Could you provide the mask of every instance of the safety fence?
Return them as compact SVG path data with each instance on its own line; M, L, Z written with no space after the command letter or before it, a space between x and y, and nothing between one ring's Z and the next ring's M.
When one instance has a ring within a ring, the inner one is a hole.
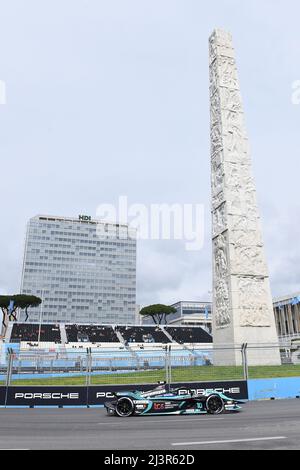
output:
M169 384L176 383L242 380L263 378L284 377L300 377L300 363L292 360L296 358L298 353L284 348L279 349L278 345L251 346L242 345L203 349L199 348L195 349L187 348L173 350L170 345L159 350L135 350L115 351L72 350L46 351L37 349L32 351L14 351L10 348L0 360L0 384L7 386L32 386L36 385L69 386L110 385L131 385L154 384L160 381L165 381Z

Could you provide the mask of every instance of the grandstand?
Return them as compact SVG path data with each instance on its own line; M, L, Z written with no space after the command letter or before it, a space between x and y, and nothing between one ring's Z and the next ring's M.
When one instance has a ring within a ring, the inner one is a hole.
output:
M40 325L35 323L10 323L5 336L5 343L19 344L20 349L41 348L63 349L102 348L113 351L113 350L126 349L129 351L137 351L143 349L152 350L164 348L167 344L172 344L173 349L195 347L203 345L211 345L212 341L212 336L200 327L179 327L157 326L98 325L94 324L44 324Z
M91 325L80 325L75 324L71 325L65 325L65 329L68 343L89 342L94 344L97 343L118 343L119 340L111 326Z
M137 343L147 344L152 344L157 343L166 344L170 342L170 340L162 330L158 327L146 327L132 326L124 327L126 326L121 326L116 328L120 333L124 339L126 344L133 345Z
M212 338L210 334L202 328L186 327L166 327L166 330L170 335L173 339L175 341L179 344L195 344L208 343L212 342Z
M42 324L40 328L38 324L22 324L14 323L9 340L9 342L14 343L19 343L23 342L34 343L39 341L43 343L45 342L50 343L61 344L61 336L60 329L59 325L55 324Z
M14 380L45 380L49 379L62 380L74 377L82 384L86 383L87 377L97 376L104 382L109 381L110 374L117 374L113 380L122 384L126 380L145 380L142 373L148 373L147 380L156 380L157 374L162 373L165 378L167 362L174 368L192 367L212 364L212 337L200 327L186 327L148 326L83 324L46 324L10 322L6 331L5 339L0 345L0 371L7 371L9 356L13 359L11 368ZM120 378L123 373L135 374L132 378Z

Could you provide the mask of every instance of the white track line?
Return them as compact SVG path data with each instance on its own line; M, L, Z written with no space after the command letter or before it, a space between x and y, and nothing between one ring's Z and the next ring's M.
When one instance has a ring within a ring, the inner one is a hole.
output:
M204 445L222 444L237 443L255 442L262 441L267 441L282 440L287 439L286 437L282 436L279 436L275 437L255 438L244 439L228 440L210 441L192 442L176 443L172 443L172 446L185 446Z
M186 418L180 419L175 419L157 420L141 419L140 417L136 417L134 420L135 423L142 423L146 424L151 423L164 423L164 424L168 422L172 423L177 422L185 423L186 422L207 422L224 420L225 418L222 417L218 418L213 418L205 419L201 418L187 419ZM128 423L127 419L126 421L122 421L122 417L121 420L119 419L115 422L101 422L96 424L101 425L118 425L118 426L123 422L123 425L124 424Z

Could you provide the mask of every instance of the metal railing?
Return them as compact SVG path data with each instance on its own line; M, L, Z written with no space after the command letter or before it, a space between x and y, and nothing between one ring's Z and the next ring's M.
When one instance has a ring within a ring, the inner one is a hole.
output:
M294 341L300 340L300 333L295 333L297 334L293 334L287 335L279 336L279 341L280 345L284 345L289 344L289 345Z
M245 380L253 378L291 377L300 377L300 349L280 348L276 345L252 346L242 345L203 349L199 348L178 350L169 345L160 350L130 351L94 351L89 348L85 350L78 349L74 350L44 351L39 350L15 352L10 348L0 362L0 381L3 386L34 385L78 385L82 386L93 385L129 385L154 384L160 381L165 381L169 384L174 383L209 382L239 380Z

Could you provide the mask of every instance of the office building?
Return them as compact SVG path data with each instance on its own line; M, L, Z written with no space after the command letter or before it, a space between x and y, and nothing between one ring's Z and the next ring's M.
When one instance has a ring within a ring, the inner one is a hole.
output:
M300 292L293 295L288 295L280 297L275 299L273 304L276 324L278 336L281 337L294 336L300 338Z
M41 309L37 308L29 310L30 317L29 321L58 322L85 323L103 323L108 324L123 323L130 324L134 323L136 310L136 235L125 225L119 225L109 224L94 220L87 216L81 216L77 218L70 218L46 216L36 216L29 221L26 238L21 290L24 294L40 296L43 300Z
M205 302L191 301L187 302L183 301L180 301L172 305L176 310L176 312L167 316L167 324L173 326L198 326L203 328L211 334L212 328L212 306L211 302ZM142 319L142 324L147 325L153 324L153 321L151 317L147 317Z

